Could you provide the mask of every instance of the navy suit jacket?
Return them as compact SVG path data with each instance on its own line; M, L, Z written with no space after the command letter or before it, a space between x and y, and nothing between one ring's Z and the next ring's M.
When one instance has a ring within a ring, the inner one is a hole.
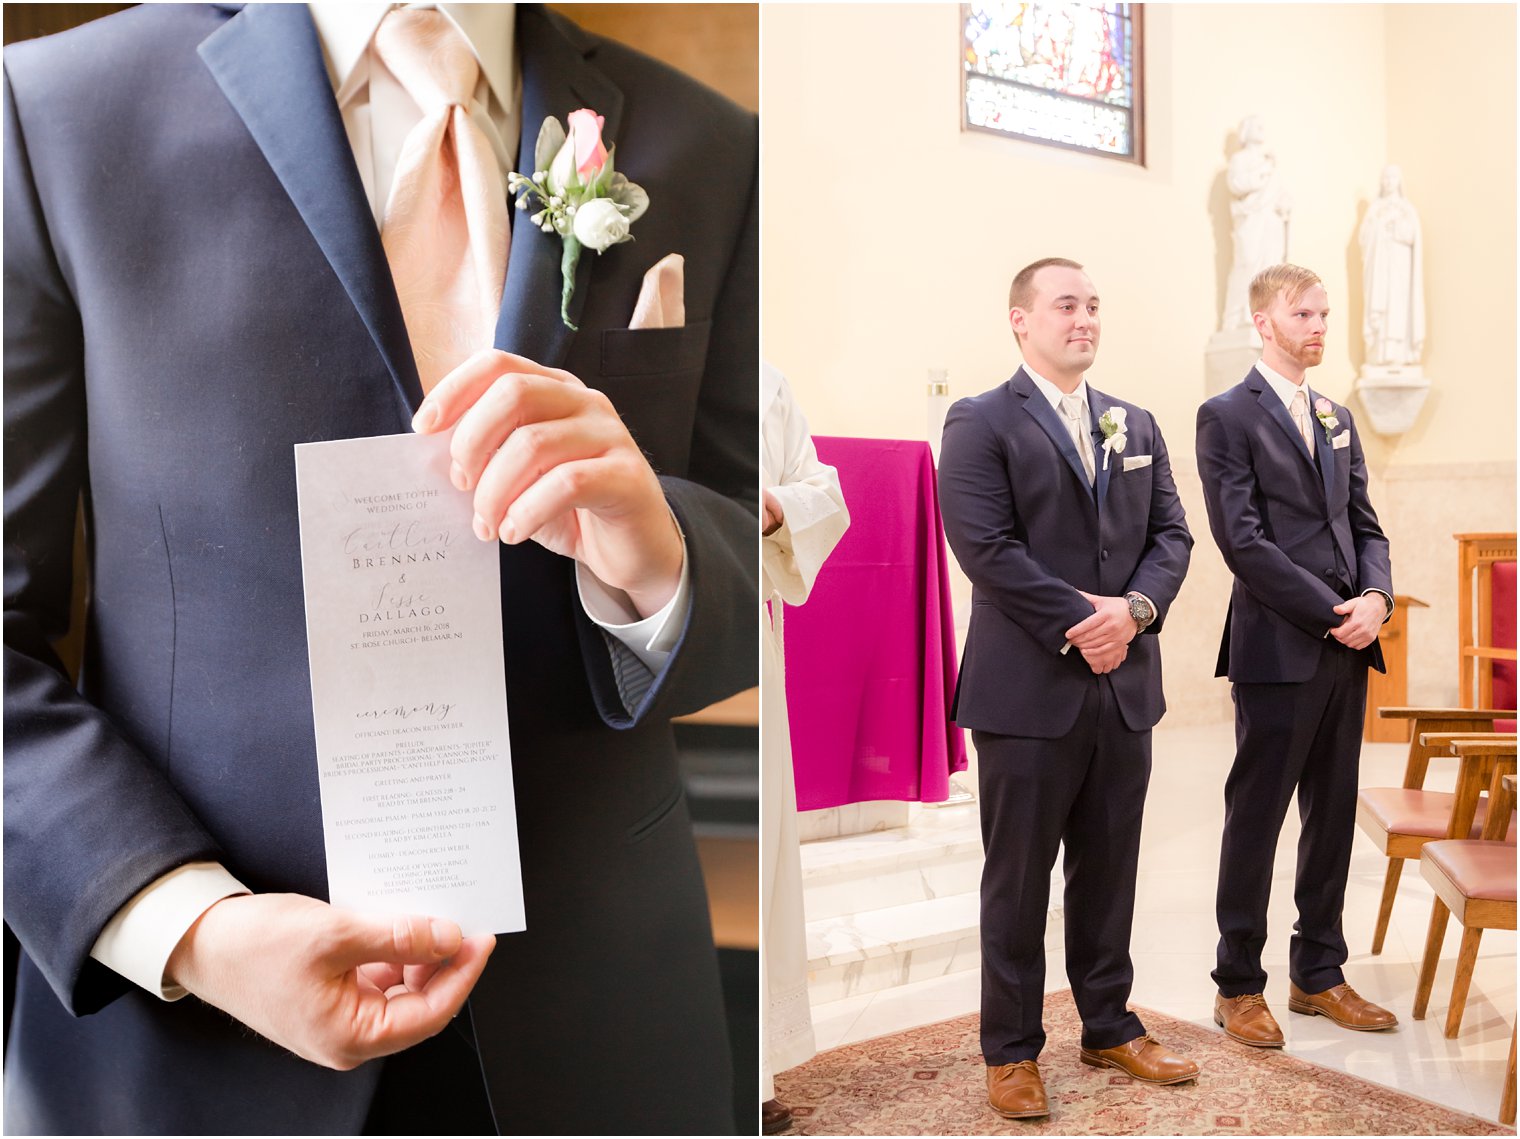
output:
M1094 608L1077 591L1110 597L1137 590L1155 602L1156 621L1130 643L1127 659L1109 676L1126 726L1135 731L1151 728L1165 711L1157 634L1187 571L1192 541L1172 478L1164 441L1150 413L1088 387L1097 481L1091 487L1065 425L1022 368L1004 385L955 403L947 416L941 448L939 494L948 542L973 587L973 605L953 712L959 726L1000 734L1053 739L1070 732L1095 675L1075 648L1062 655L1066 630L1092 614ZM1096 423L1111 406L1127 409L1127 445L1103 471L1102 438ZM1123 460L1148 456L1152 463L1123 469Z
M326 882L306 653L292 446L299 442L406 432L421 393L400 310L306 6L147 5L5 52L5 917L24 947L6 1069L7 1129L43 1132L356 1131L364 1120L380 1065L330 1072L273 1047L193 999L166 1005L88 958L101 927L140 888L187 860L218 858L253 889L326 896ZM570 332L560 321L560 241L525 225L516 227L495 345L569 371L608 394L653 465L687 537L693 603L673 657L636 710L622 707L603 635L580 612L570 562L531 543L501 550L504 644L528 931L502 938L470 1005L489 1086L502 1123L526 1131L714 1132L727 1128L730 1071L709 922L668 720L756 682L756 119L679 73L529 5L516 18L524 117L518 170L529 170L539 123L587 105L603 115L622 170L651 196L634 241L580 261ZM81 691L72 686L48 644L67 626L72 532L80 496L86 512L91 594ZM643 272L670 251L686 255L686 327L627 331Z
M1335 435L1346 433L1349 443L1336 449L1317 419L1315 457L1311 457L1289 413L1263 376L1254 367L1241 383L1199 406L1195 444L1211 533L1235 579L1215 673L1238 683L1300 682L1311 678L1326 644L1325 633L1344 619L1332 608L1369 588L1392 595L1389 548L1368 498L1366 470L1358 434L1349 410L1334 403ZM1381 646L1376 640L1365 652L1371 666L1384 671Z

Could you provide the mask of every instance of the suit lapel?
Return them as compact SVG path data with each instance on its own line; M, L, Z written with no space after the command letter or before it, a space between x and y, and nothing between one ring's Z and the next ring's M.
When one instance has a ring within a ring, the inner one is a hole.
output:
M377 228L363 189L322 56L320 44L305 5L258 4L245 7L199 45L199 54L285 190L359 314L385 364L403 407L415 409L422 395L407 333Z
M616 144L623 106L623 92L585 59L592 44L579 30L535 5L518 8L517 37L523 85L521 146L516 169L524 173L533 171L535 143L544 118L552 116L564 123L570 112L586 106L604 117L603 137ZM495 346L555 368L563 363L575 334L560 320L562 242L557 235L543 232L528 224L519 224L523 214L513 210L514 230L501 310L495 334ZM574 295L569 309L572 322L579 323L599 255L584 249L578 265Z
M1012 380L1015 391L1024 397L1025 408L1055 445L1076 476L1080 484L1092 499L1093 490L1087 479L1086 473L1077 450L1063 421L1021 367Z
M1111 403L1107 396L1088 385L1089 406L1095 463L1095 484L1096 500L1101 513L1104 504L1109 484L1111 471L1105 468L1103 452L1103 437L1101 429L1098 425L1102 417L1110 409ZM1111 452L1109 458L1109 466L1121 461Z
M1258 402L1266 414L1289 438L1297 454L1312 468L1317 468L1300 433L1291 416L1277 394L1254 367L1249 378L1254 381L1251 386L1259 393Z

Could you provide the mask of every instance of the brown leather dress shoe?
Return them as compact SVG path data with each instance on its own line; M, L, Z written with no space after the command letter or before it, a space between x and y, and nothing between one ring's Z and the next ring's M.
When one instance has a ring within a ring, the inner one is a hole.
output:
M1345 982L1319 993L1309 994L1290 982L1289 1009L1298 1013L1325 1016L1341 1026L1358 1031L1377 1031L1395 1028L1398 1022L1395 1014L1362 998Z
M793 1123L793 1116L789 1107L777 1099L772 1099L762 1103L761 1110L762 1134L769 1136L778 1134L786 1130Z
M1148 1033L1115 1047L1099 1050L1080 1049L1080 1061L1090 1066L1116 1068L1141 1081L1158 1084L1172 1084L1195 1080L1200 1072L1198 1064L1172 1051L1156 1041Z
M987 1071L988 1102L992 1109L1005 1118L1016 1119L1048 1116L1049 1112L1048 1102L1037 1064L1033 1059L989 1067Z
M1278 1048L1284 1046L1284 1038L1280 1027L1270 1012L1261 993L1228 997L1216 993L1214 1005L1214 1020L1230 1038L1249 1046L1265 1048Z

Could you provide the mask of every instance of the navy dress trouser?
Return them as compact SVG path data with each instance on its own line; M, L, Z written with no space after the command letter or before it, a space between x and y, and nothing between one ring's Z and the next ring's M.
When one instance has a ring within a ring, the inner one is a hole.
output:
M1294 893L1298 916L1290 946L1289 977L1303 992L1318 993L1342 983L1347 950L1340 922L1355 826L1356 799L1367 682L1367 655L1330 640L1324 647L1314 676L1304 683L1235 683L1237 754L1225 787L1226 807L1216 905L1220 933L1214 979L1224 997L1263 992L1267 977L1260 960L1267 937L1267 915L1275 850L1287 809L1296 789L1301 826Z
M1044 943L1051 873L1060 843L1065 842L1065 931L1067 971L1083 1025L1081 1046L1094 1049L1111 1048L1142 1035L1144 1027L1127 1005L1133 974L1129 951L1143 806L1151 765L1151 732L1125 728L1108 678L1095 676L1075 725L1064 738L1041 739L973 732L978 759L982 829L986 857L981 886L982 991L981 1042L986 1063L994 1066L1038 1057L1046 1040L1042 1019L1045 973Z

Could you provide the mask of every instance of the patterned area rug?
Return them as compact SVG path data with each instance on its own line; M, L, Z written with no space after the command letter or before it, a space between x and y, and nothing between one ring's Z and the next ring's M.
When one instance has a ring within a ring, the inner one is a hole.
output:
M975 1014L831 1050L775 1078L778 1098L792 1107L795 1122L788 1134L845 1135L1506 1135L1512 1129L1308 1062L1276 1050L1253 1050L1236 1044L1217 1031L1137 1008L1150 1032L1169 1047L1198 1061L1203 1070L1197 1083L1160 1087L1135 1081L1117 1070L1089 1068L1078 1061L1079 1021L1069 989L1047 995L1044 1014L1049 1039L1040 1064L1052 1111L1044 1121L1003 1120L986 1106L985 1075Z

